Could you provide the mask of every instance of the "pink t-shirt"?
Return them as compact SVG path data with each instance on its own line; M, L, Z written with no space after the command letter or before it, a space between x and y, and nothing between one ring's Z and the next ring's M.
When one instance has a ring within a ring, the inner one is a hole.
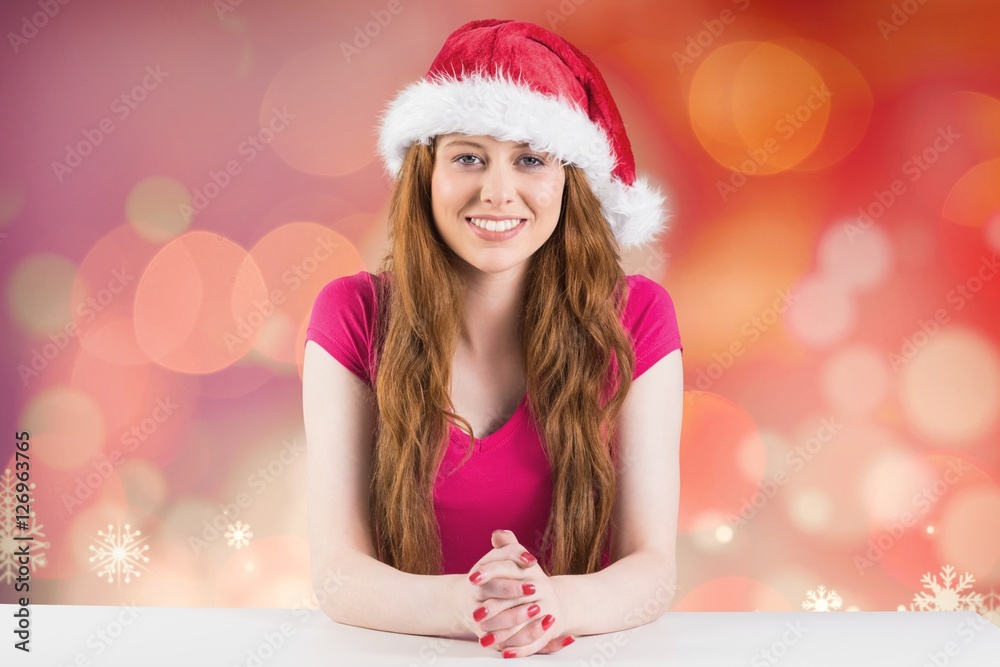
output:
M455 473L448 475L463 460L470 437L455 424L449 425L449 444L434 488L434 503L442 544L443 574L465 573L492 548L491 535L495 529L511 529L520 543L540 559L540 545L550 512L552 488L551 470L536 426L529 413L526 394L509 420L491 435L476 439L472 455ZM305 339L314 341L371 387L373 382L376 303L375 276L366 271L332 281L317 295ZM682 349L673 301L663 286L639 274L627 276L630 291L622 322L633 337L636 361L633 380L674 349ZM609 543L604 548L602 568L610 564Z

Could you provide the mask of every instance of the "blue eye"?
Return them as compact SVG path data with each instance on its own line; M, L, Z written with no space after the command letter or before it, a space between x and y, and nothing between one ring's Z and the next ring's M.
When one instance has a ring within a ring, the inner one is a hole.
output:
M469 158L480 159L476 156L471 154L463 154L456 157L454 161L458 161L461 164L470 165L475 163L462 161L465 158Z
M534 164L529 164L526 166L533 167L537 167L544 166L544 161L537 157L533 156L524 156L524 160L535 160Z

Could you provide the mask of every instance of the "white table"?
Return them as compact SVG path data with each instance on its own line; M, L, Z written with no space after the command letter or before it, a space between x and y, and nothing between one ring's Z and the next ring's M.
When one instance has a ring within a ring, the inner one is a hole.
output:
M269 609L31 605L31 654L13 649L14 604L0 605L1 665L66 665L221 667L324 666L387 665L409 667L488 665L504 660L499 652L482 648L471 634L464 638L427 637L381 632L334 623L320 611ZM581 667L663 665L674 667L748 665L752 667L833 666L1000 667L1000 629L973 612L832 612L828 613L708 612L669 612L655 622L622 632L583 637L557 654L528 656L534 665L566 664Z

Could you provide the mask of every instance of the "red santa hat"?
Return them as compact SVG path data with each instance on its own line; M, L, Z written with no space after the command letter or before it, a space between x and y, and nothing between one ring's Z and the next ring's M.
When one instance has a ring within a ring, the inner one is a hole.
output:
M409 146L418 141L428 146L434 136L455 132L528 143L533 149L553 155L582 169L602 205L603 213L622 248L637 246L655 240L658 233L667 230L663 196L645 180L636 176L635 162L622 119L604 80L591 60L566 40L532 23L492 19L468 22L450 35L424 78L404 88L388 106L380 118L378 149L390 178L396 179Z

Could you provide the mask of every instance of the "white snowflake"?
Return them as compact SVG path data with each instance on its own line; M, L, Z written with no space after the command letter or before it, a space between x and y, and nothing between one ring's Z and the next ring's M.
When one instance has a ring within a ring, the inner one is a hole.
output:
M45 549L52 547L50 543L37 538L45 538L44 526L38 522L34 508L30 507L25 529L19 528L17 517L17 479L8 467L0 478L0 581L11 585L18 575L17 551L27 545L30 556L30 566L32 573L47 565ZM32 536L32 540L18 540L14 537ZM32 492L36 484L29 482L28 487Z
M91 539L98 546L90 545L89 549L95 554L89 558L89 562L99 562L92 569L100 568L97 573L99 577L107 576L109 584L114 582L116 576L120 585L123 574L125 583L130 583L133 574L137 577L141 576L142 563L148 562L149 558L143 554L150 548L142 544L147 538L135 539L141 535L140 530L132 531L129 524L124 525L124 531L109 524L107 532L98 530L98 539Z
M937 575L925 574L921 579L924 588L932 592L919 592L914 595L913 602L908 608L912 611L946 611L967 610L978 611L983 603L983 595L973 591L971 585L975 580L973 575L969 573L963 575L956 580L957 575L953 566L944 564L941 571L941 580L939 584Z
M224 535L229 546L233 546L238 550L246 546L248 546L253 535L249 525L239 520L228 525Z
M1000 591L991 588L989 592L984 595L980 608L980 612L984 617L995 625L1000 626Z
M840 609L842 602L842 598L832 589L828 591L824 586L820 585L815 591L811 590L807 591L807 599L802 604L802 608L809 611L820 612L825 612Z

